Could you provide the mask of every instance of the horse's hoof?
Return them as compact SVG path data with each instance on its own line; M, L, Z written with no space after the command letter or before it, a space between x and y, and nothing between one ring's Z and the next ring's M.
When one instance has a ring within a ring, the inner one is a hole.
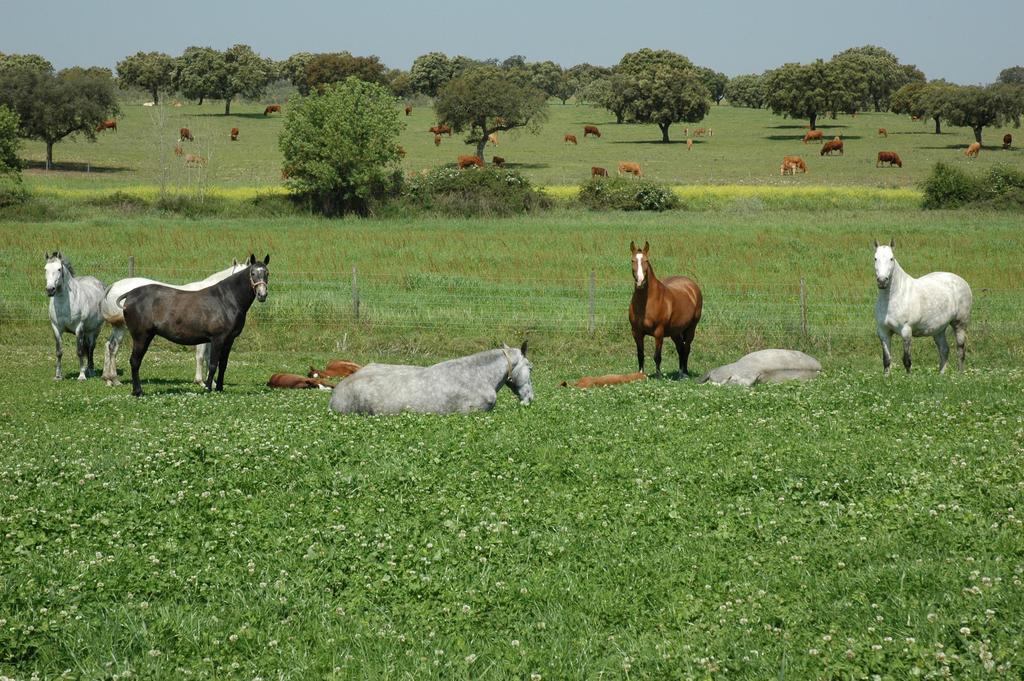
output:
M88 378L84 375L82 375L80 374L77 378L78 381L86 381L87 379Z

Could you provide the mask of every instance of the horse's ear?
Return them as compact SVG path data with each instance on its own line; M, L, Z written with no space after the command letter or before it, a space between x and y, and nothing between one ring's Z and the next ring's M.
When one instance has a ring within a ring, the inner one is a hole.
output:
M891 238L890 241L890 245L889 243L890 248L893 248L894 246L894 238Z
M237 260L237 258L233 258L233 263L232 267L237 267L239 264Z
M270 257L269 254L267 254L264 259L263 261L265 265L268 265L270 261Z
M633 242L631 239L630 246L631 253L636 254L637 250L634 240Z
M643 249L642 249L645 256L648 254L649 250L649 242L645 241L645 243Z
M255 255L251 253L249 259L247 260L247 264L250 265L254 264L256 261Z
M524 341L520 349L521 350L521 354L525 357L527 355L528 341L529 340L524 340Z
M876 238L874 241L873 239L873 246L876 250L879 246L879 244Z

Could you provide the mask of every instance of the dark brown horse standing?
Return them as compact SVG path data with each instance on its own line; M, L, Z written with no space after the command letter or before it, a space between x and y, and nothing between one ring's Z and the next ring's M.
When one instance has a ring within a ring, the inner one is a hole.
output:
M146 285L133 289L117 300L124 300L124 319L133 339L133 349L130 361L134 396L142 396L139 372L140 365L154 336L159 335L175 343L184 345L211 344L209 371L205 384L207 391L212 389L214 373L217 372L216 391L222 391L224 374L233 342L244 328L246 315L254 300L265 301L267 294L269 254L261 263L253 255L249 255L248 267L209 287L196 291L184 291L157 284Z
M638 249L631 240L631 265L635 286L629 310L629 317L636 346L639 371L644 371L644 337L651 334L655 340L655 352L656 376L661 377L662 340L666 335L674 341L679 357L680 375L688 376L688 360L696 327L700 319L702 311L702 293L695 281L683 276L668 277L664 281L658 280L648 258L649 243L645 242L643 249Z

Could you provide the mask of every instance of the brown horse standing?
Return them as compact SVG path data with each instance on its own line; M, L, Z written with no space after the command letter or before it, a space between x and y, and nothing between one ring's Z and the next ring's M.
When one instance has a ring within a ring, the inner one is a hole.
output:
M636 346L639 371L644 371L644 337L649 334L655 338L655 352L656 376L661 377L662 342L665 336L671 337L677 348L681 376L688 376L688 360L696 327L700 319L702 310L702 293L697 283L687 277L677 276L669 277L662 281L657 279L648 258L649 244L645 242L643 249L638 249L632 240L630 246L632 256L631 263L635 286L629 310L629 317Z

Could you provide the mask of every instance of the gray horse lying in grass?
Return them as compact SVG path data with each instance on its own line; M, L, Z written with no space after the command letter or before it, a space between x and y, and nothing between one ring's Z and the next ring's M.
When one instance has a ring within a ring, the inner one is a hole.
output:
M525 341L520 349L502 347L424 367L404 365L370 364L343 380L335 387L330 402L330 410L341 413L356 413L374 415L395 414L405 411L436 414L463 413L494 408L500 387L507 385L524 406L533 400L531 377L532 363L526 358L527 346Z
M810 379L819 375L822 367L816 359L800 351L784 349L766 349L747 354L736 362L713 369L697 381L701 383L709 382L717 385L732 384L751 386L760 383Z

